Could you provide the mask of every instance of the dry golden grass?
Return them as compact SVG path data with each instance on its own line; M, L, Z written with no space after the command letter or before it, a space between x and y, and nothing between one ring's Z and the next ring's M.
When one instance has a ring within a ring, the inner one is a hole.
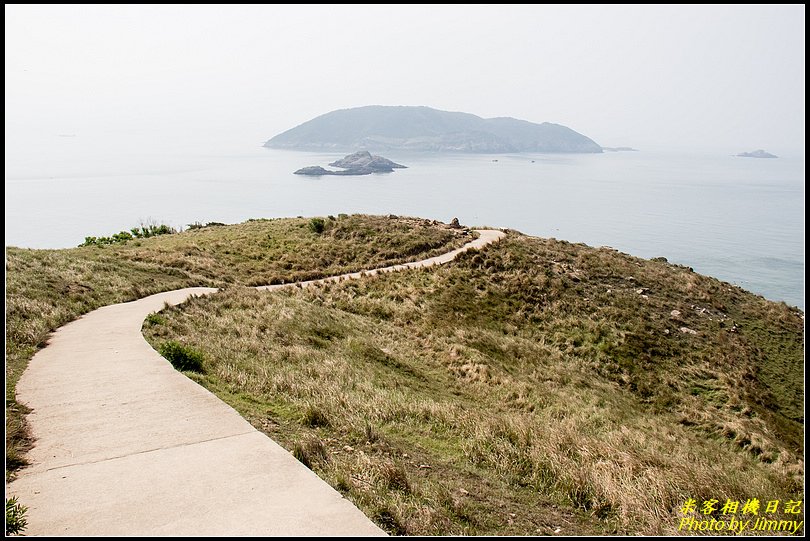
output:
M641 260L611 251L511 234L507 240L441 268L394 273L364 280L268 294L239 287L166 311L163 321L145 323L144 334L153 345L177 339L205 353L205 375L189 374L294 453L389 532L400 534L676 534L685 499L803 499L803 379L803 314L681 267ZM768 375L780 371L779 382Z
M308 226L309 219L257 220L231 226L208 227L177 234L134 240L122 245L95 246L61 250L31 250L10 247L6 251L6 436L7 474L24 464L23 453L28 444L23 416L24 408L15 402L15 386L29 359L45 343L51 331L83 314L101 306L140 298L157 292L192 286L227 286L235 284L252 285L312 278L354 271L362 268L388 265L435 255L459 246L470 239L469 235L426 220L358 215L342 216L338 219L326 219L324 232L314 234Z
M342 216L338 218L325 218L323 233L315 234L309 227L310 219L253 220L234 226L216 226L186 231L181 234L149 238L106 248L123 260L151 263L191 274L199 280L230 284L261 285L306 280L415 260L436 255L463 244L466 239L459 232L422 219L360 215Z

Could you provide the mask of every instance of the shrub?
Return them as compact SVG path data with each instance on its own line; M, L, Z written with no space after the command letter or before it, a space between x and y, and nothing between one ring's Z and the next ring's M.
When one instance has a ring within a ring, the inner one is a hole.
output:
M148 314L146 318L146 322L152 325L160 325L165 323L165 319L157 313L152 313Z
M92 246L98 246L112 244L121 244L133 239L147 238L160 235L177 233L176 229L164 224L155 224L143 225L142 223L141 227L133 227L129 232L124 231L114 234L110 237L97 237L89 236L85 237L85 241L79 247Z
M168 234L173 234L177 232L175 229L165 224L149 224L147 225L142 225L140 229L140 235L135 234L136 237L148 238L150 237ZM137 231L137 228L133 228L133 232Z
M6 524L5 531L6 535L17 535L23 532L27 526L27 519L24 517L27 511L27 507L19 503L18 504L18 499L15 495L14 497L6 499Z
M161 344L159 350L161 355L165 358L177 369L183 371L190 371L200 373L204 373L203 356L201 352L172 340Z
M312 218L309 222L309 228L312 232L316 234L320 234L324 232L325 226L325 222L323 218Z
M134 238L133 235L126 231L122 231L112 236L112 241L116 243L123 243Z
M187 225L187 230L193 230L205 228L210 227L223 226L227 224L219 222L207 222L206 224L202 224L202 223L198 221ZM247 220L250 221L258 221L256 220Z

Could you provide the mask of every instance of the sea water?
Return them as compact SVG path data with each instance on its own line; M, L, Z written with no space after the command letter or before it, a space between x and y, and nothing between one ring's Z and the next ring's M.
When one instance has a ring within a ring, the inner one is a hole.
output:
M6 142L6 245L39 248L59 248L79 245L86 236L108 235L151 220L181 228L195 222L240 222L246 219L362 213L407 215L449 221L456 216L463 224L512 228L528 234L614 248L643 258L661 257L730 282L768 298L804 308L804 155L782 156L777 159L740 158L724 152L655 150L582 155L550 154L515 154L483 155L382 151L383 156L408 166L393 173L353 177L338 176L304 177L291 174L307 165L325 165L346 153L314 153L265 149L257 141L241 141L212 149L180 144L168 148L151 145L128 145L64 134L41 148Z

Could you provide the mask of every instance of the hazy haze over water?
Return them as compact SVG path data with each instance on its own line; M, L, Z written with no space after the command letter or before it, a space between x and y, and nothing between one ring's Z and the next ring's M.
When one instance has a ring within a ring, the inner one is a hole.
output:
M804 148L805 84L804 6L270 6L5 6L6 133L33 145L47 145L48 136L101 134L123 145L151 142L167 146L180 139L212 148L233 135L257 142L330 110L365 105L422 105L477 114L484 117L505 116L564 124L606 146L710 148L731 152L764 148L778 155Z
M359 212L412 215L447 221L457 216L463 223L510 227L529 234L613 247L643 257L665 256L671 261L692 266L699 272L724 278L768 297L803 306L804 234L803 157L785 156L777 160L758 160L714 153L686 153L666 150L585 155L478 155L388 152L386 156L410 167L390 174L355 177L300 177L291 173L302 166L328 163L343 155L286 151L234 145L217 153L191 150L169 154L102 153L93 159L73 155L79 138L57 138L47 162L32 153L26 167L7 167L6 194L6 244L43 247L75 246L87 235L106 235L136 225L140 219L153 218L180 227L196 221L239 222L252 217L303 216Z
M55 247L79 244L85 235L109 234L149 217L180 225L199 220L239 221L247 218L351 212L389 212L512 227L527 233L611 246L645 257L662 255L775 298L804 306L804 217L805 71L804 6L647 6L643 7L449 6L233 6L11 6L5 6L6 244ZM593 156L515 156L387 155L412 167L389 176L358 179L300 179L289 174L300 166L326 163L332 157L266 150L259 147L269 137L330 110L371 104L414 105L564 124L606 146L634 146L644 152ZM777 160L734 159L729 155L761 147L781 157Z

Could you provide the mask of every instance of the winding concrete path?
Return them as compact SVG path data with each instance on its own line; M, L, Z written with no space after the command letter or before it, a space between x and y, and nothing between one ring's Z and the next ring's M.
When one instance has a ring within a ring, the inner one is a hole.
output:
M46 347L35 355L17 385L17 399L32 409L28 419L36 444L27 456L31 463L6 489L7 497L16 494L29 509L27 535L257 535L385 535L382 531L346 499L264 434L258 431L221 400L174 369L144 339L140 330L145 317L169 304L180 304L191 296L215 293L213 288L185 288L98 309L56 330ZM501 231L479 230L480 237L459 249L426 260L302 283L302 285L446 263L470 248L480 248L505 236ZM296 284L259 287L271 291Z

